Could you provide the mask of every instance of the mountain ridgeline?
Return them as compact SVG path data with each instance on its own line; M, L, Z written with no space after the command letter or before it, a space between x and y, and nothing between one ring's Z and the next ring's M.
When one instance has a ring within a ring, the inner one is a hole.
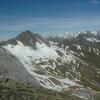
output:
M99 31L95 32L88 31L81 33L65 34L62 36L60 36L44 38L40 35L39 34L35 34L29 31L25 31L14 38L7 41L4 41L0 43L0 87L1 94L4 90L8 93L4 93L5 97L9 94L9 96L11 91L13 91L13 96L14 94L16 99L16 95L21 94L21 97L14 100L68 100L100 100L100 33ZM27 95L26 97L22 97L25 95L23 94ZM1 99L4 97L0 94L1 95ZM30 99L26 99L28 98L28 94ZM8 99L11 100L13 99ZM24 93L23 92L24 89Z

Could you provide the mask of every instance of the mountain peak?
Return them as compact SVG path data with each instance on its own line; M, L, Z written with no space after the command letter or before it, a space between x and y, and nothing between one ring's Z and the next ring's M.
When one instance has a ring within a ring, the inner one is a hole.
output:
M16 37L16 40L20 41L25 45L30 46L34 46L36 42L36 35L34 34L30 31L27 31L23 32Z
M27 31L23 32L16 37L17 40L22 42L23 44L29 46L33 46L31 47L35 46L36 42L43 43L49 46L50 46L48 41L40 35L32 32L30 31Z
M25 31L21 33L16 37L19 38L25 37L28 38L34 35L34 36L36 35L32 33L34 32L29 31Z
M43 43L47 45L48 46L50 46L49 42L44 38L40 35L32 32L30 31L26 31L21 33L18 35L18 36L12 39L7 40L9 41L2 42L1 41L0 46L9 44L16 45L18 44L18 40L19 41L23 43L23 45L33 47L33 49L36 45L36 42L41 43L39 44Z

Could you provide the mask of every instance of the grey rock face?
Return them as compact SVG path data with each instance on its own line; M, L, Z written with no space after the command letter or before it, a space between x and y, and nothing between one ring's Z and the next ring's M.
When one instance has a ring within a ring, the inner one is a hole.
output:
M0 76L10 77L10 78L23 81L27 81L36 83L36 81L27 71L17 58L7 51L1 47L0 48L0 73L1 75Z

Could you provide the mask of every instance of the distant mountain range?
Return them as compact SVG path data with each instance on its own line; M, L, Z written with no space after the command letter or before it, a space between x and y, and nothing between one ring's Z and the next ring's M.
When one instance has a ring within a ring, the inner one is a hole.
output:
M28 83L29 82L33 85L35 85L43 88L49 90L53 91L62 92L67 91L65 92L71 91L71 96L75 96L79 99L69 99L72 100L98 100L100 99L99 94L100 96L100 33L99 31L95 32L88 31L84 32L72 33L66 33L62 36L60 36L44 38L40 35L39 34L35 34L29 31L25 31L14 38L7 41L3 42L0 43L0 76L1 78L5 78L5 77L10 79Z

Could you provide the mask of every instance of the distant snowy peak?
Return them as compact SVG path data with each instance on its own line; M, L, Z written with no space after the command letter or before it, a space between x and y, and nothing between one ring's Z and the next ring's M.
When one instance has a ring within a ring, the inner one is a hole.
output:
M61 39L66 39L67 38L68 39L75 38L81 33L78 32L74 33L68 32L64 32L64 33L56 35L56 37L60 38Z
M99 36L100 38L100 31L86 31L82 32L64 32L63 34L59 34L58 37L63 37L61 38L67 39L65 38L70 39L75 38L82 34L83 35L87 37L91 37L95 36L95 37Z
M81 41L82 43L82 41L85 42L85 41L90 42L100 42L100 35L99 31L95 32L97 31L87 31L83 33L80 33L75 40Z
M20 33L18 36L5 42L1 42L0 45L2 45L0 46L9 44L13 45L17 45L19 43L16 41L19 41L23 43L23 45L28 46L34 48L36 48L36 42L37 42L41 44L43 43L47 45L48 46L50 46L49 42L44 38L40 35L36 34L33 33L29 31L25 31L25 32Z
M69 39L74 38L75 38L81 33L77 32L75 33L68 32L70 33L66 32L64 33L64 37Z

